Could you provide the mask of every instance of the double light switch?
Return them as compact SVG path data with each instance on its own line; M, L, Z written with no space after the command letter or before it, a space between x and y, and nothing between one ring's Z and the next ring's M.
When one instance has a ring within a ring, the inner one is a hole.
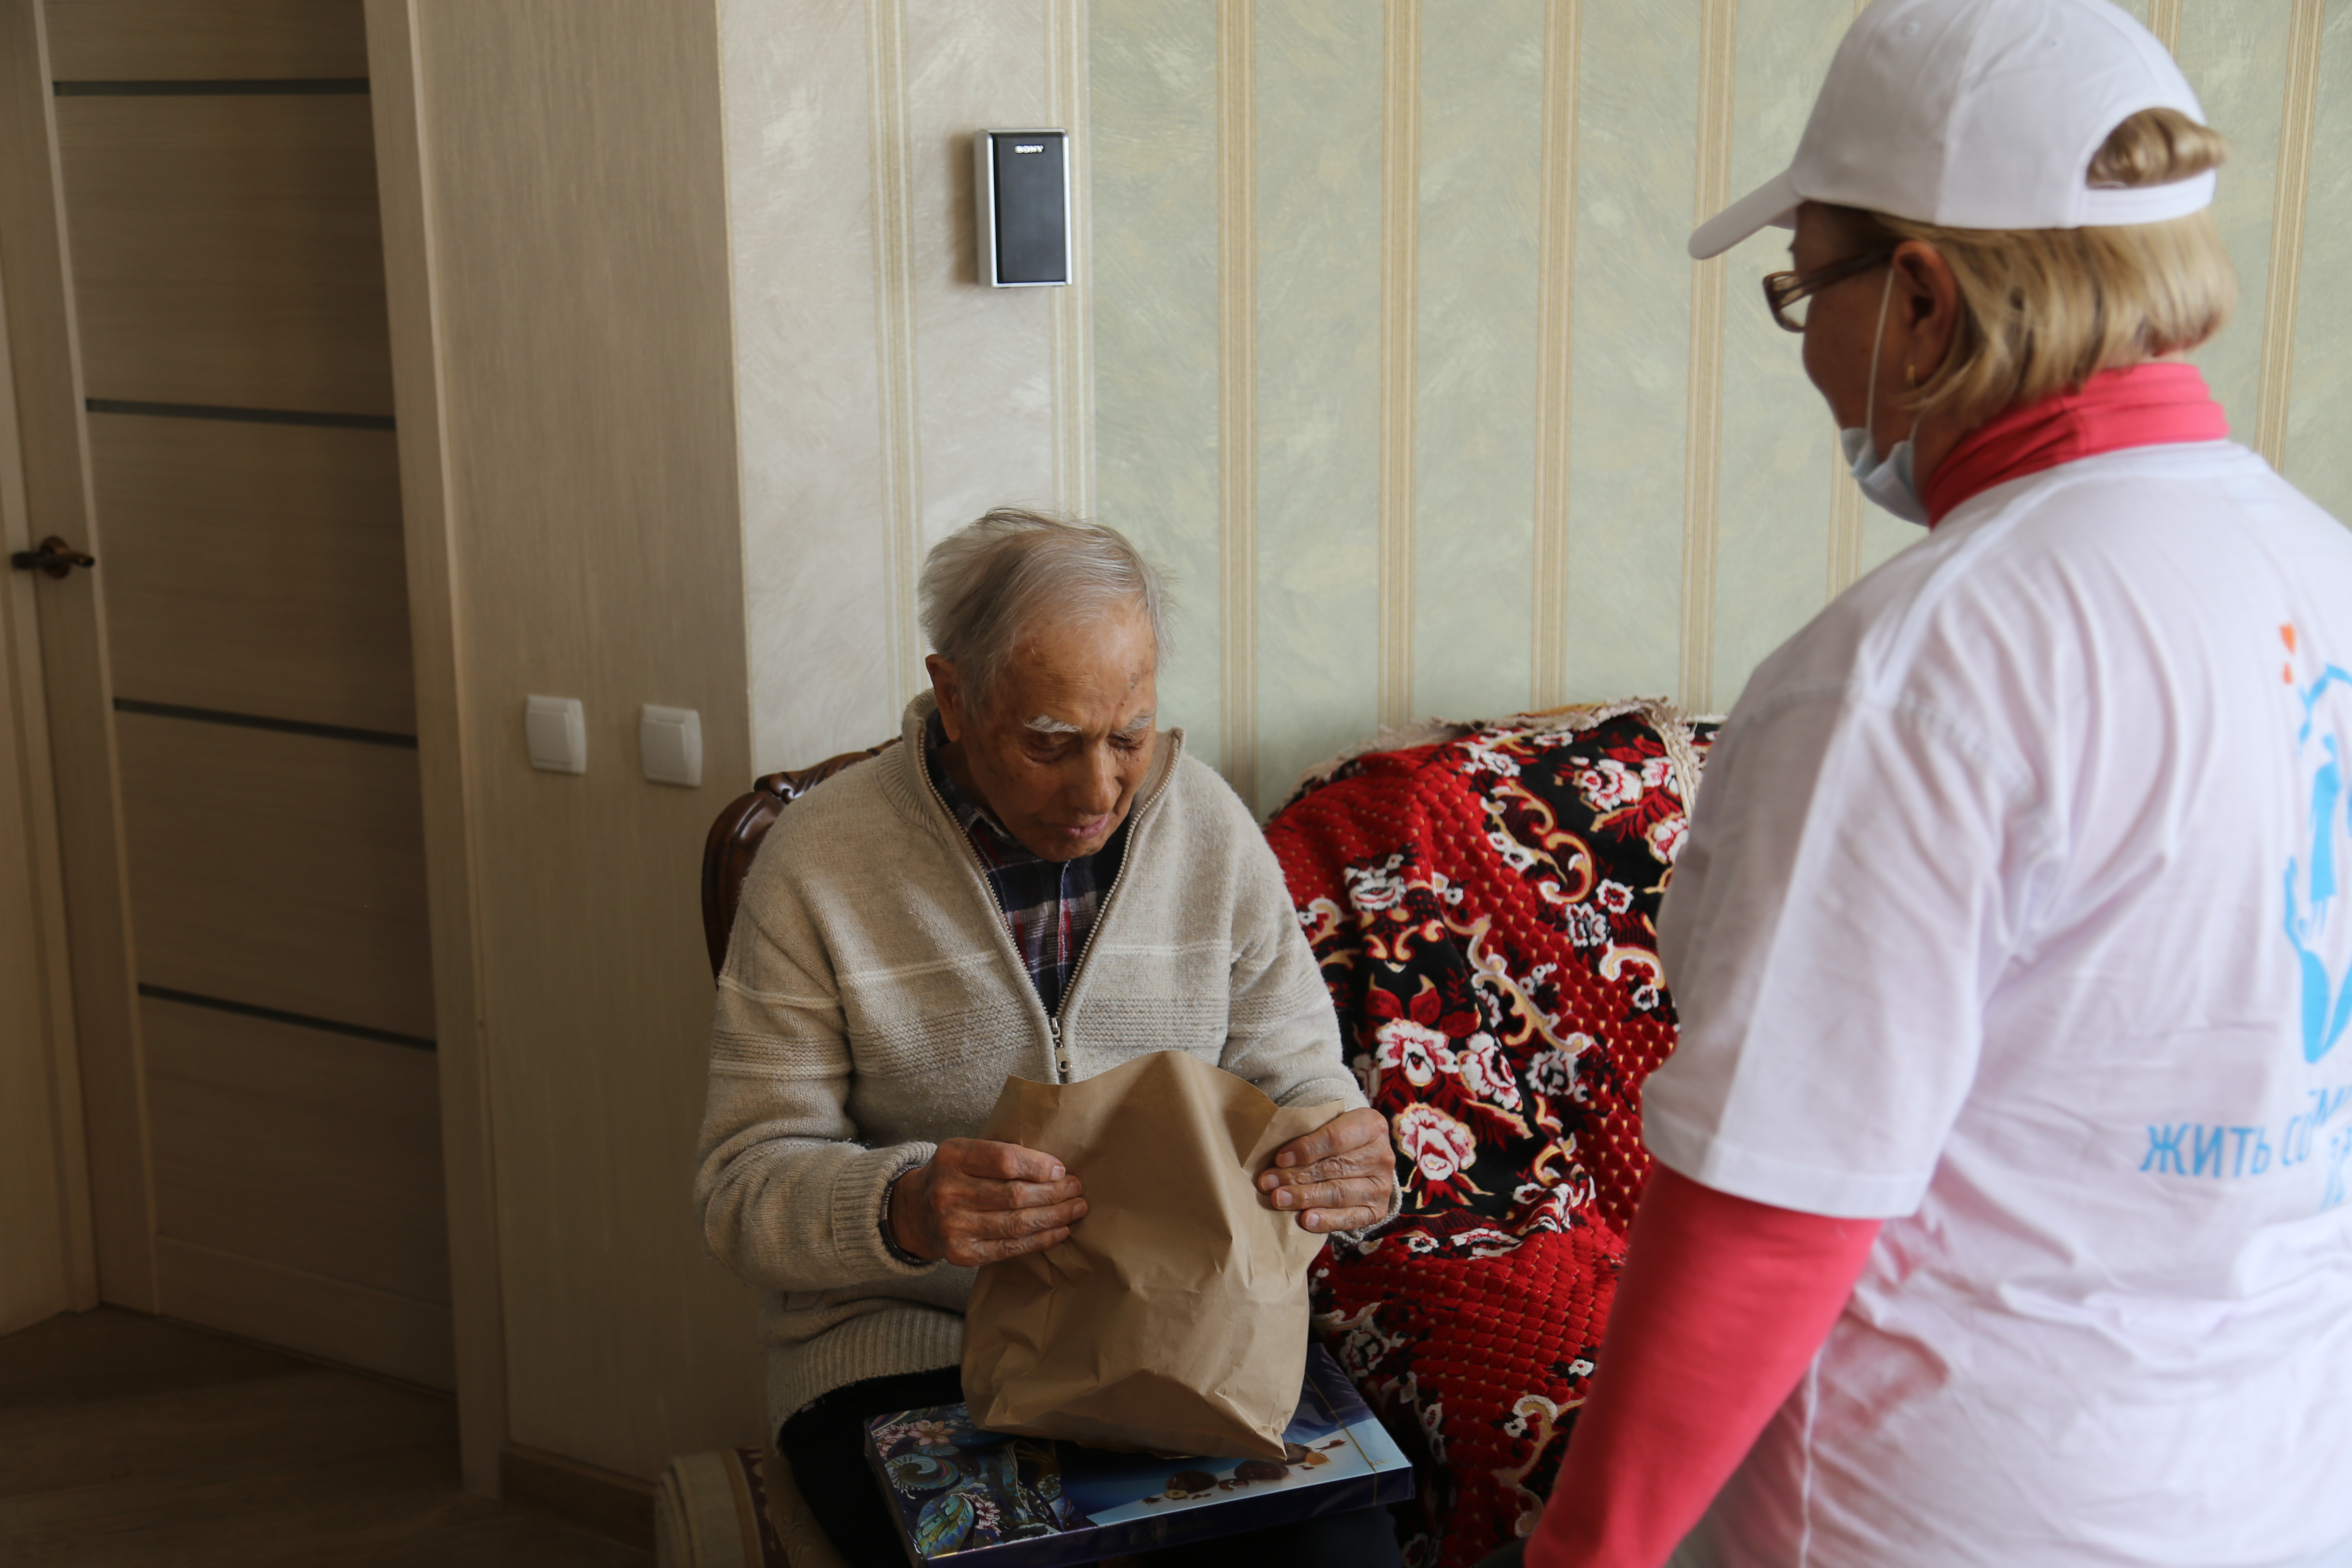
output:
M698 710L648 704L641 709L639 726L640 763L646 780L692 788L701 785L702 742ZM530 764L534 769L571 774L585 773L586 731L583 705L579 699L534 696L527 698L525 718L526 745Z

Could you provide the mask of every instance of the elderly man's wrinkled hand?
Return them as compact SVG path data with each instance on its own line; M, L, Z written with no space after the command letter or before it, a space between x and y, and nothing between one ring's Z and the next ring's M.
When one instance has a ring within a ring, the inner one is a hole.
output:
M963 1266L976 1266L1048 1248L1067 1238L1072 1226L1087 1212L1078 1182L1053 1156L1016 1145L975 1139L952 1139L940 1144L932 1162L899 1177L890 1197L890 1224L899 1248L917 1257Z
M1263 1200L1271 1208L1297 1212L1301 1228L1324 1233L1360 1229L1387 1217L1394 1188L1394 1163L1386 1120L1376 1111L1367 1109L1349 1111L1276 1151L1272 1165L1256 1178Z

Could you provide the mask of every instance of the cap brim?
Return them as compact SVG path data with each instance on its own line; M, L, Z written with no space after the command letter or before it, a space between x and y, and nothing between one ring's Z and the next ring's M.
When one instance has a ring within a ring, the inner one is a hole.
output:
M1769 225L1792 226L1794 211L1803 199L1795 190L1790 172L1786 171L1738 200L1694 230L1687 246L1692 258L1704 260L1717 256Z

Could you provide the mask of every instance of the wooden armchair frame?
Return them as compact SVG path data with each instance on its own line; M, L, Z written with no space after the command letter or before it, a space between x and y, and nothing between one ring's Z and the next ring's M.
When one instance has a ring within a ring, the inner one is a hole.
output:
M751 791L734 799L719 814L706 837L701 869L701 906L707 945L714 979L724 965L741 888L765 835L782 808L841 771L899 743L896 736L873 748L837 754L805 769L781 771L757 779Z

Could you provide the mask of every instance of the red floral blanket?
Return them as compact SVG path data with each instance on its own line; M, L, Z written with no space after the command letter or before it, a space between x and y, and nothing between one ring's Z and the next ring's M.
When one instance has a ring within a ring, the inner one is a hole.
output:
M1353 1067L1393 1129L1406 1202L1401 1217L1362 1244L1334 1243L1315 1270L1317 1323L1383 1417L1423 1465L1423 1530L1406 1551L1411 1568L1470 1565L1530 1524L1551 1484L1606 1321L1625 1232L1648 1170L1638 1125L1640 1084L1674 1047L1675 1025L1655 953L1655 919L1714 725L1684 719L1661 703L1637 703L1494 721L1435 743L1356 757L1286 805L1266 829L1339 1013Z

